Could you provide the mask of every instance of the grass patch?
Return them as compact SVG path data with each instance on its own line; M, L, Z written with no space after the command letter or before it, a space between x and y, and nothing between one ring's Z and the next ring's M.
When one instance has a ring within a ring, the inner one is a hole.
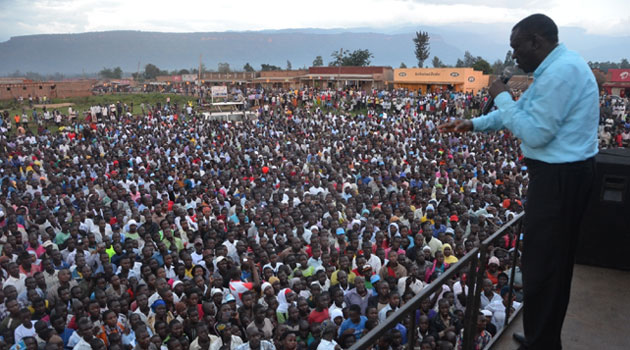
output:
M189 101L193 101L196 105L196 97L173 94L149 93L147 94L121 94L99 95L61 99L61 98L52 99L49 104L72 103L75 111L79 120L83 120L86 112L88 112L90 107L96 105L105 105L116 104L118 101L131 107L133 103L132 114L136 115L142 113L141 106L143 102L147 111L148 105L155 106L159 103L165 105L169 96L171 104L177 103L179 110ZM14 100L0 101L0 111L8 111L10 120L13 124L13 116L17 114L22 115L23 109L28 114L29 120L28 129L35 134L37 131L37 127L32 117L32 110L35 109L39 115L43 115L43 108L30 108L27 100L21 104ZM64 115L68 115L68 107L57 108ZM56 126L51 126L47 128L53 133L57 130ZM11 133L15 133L17 128L14 124ZM48 111L56 108L47 107Z
M90 109L90 107L98 104L103 105L115 104L119 101L130 106L133 104L132 114L141 113L141 104L145 103L145 109L147 104L154 106L158 103L165 104L167 100L170 96L171 104L177 103L179 108L189 101L196 101L196 96L185 96L173 94L149 93L147 94L123 94L97 95L85 97L79 97L62 99L58 98L52 99L49 104L74 103L73 109L82 114ZM18 102L12 100L10 101L0 101L0 110L8 110L11 116L17 114L21 114L23 109L27 111L32 111L26 100L21 106ZM67 114L67 107L63 107L60 111L63 114ZM42 112L43 108L35 108L38 112ZM29 117L33 114L29 113Z

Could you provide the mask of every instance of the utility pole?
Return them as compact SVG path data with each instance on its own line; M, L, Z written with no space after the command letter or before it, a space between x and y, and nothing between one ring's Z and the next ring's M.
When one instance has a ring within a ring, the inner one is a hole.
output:
M202 54L199 55L199 60L198 77L198 84L200 84L202 79L202 71L201 73L202 67Z
M202 54L199 55L199 60L198 77L197 84L199 91L199 103L200 107L202 104L203 96L202 85L201 87L202 81L202 71L201 73L202 67Z
M339 59L338 76L338 87L341 87L341 81L340 77L341 71L342 62L343 52L343 48L341 48L339 54Z

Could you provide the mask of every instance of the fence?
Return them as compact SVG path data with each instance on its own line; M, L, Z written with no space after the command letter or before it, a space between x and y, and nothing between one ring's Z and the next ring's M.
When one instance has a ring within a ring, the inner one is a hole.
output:
M474 350L474 337L476 332L478 313L483 282L486 272L486 267L488 259L488 247L515 227L516 231L515 238L520 241L524 211L515 217L482 242L479 247L474 248L415 296L392 314L387 319L358 340L349 350L367 350L377 343L378 339L387 332L395 327L398 322L411 315L410 324L407 333L407 350L414 350L417 336L416 313L423 299L428 298L435 292L441 291L443 285L458 273L462 271L470 272L466 282L468 290L466 297L466 304L464 320L463 350ZM513 314L511 312L511 302L506 308L506 315L504 324L487 347L488 348L498 339L507 328L508 324L513 320L522 307ZM511 272L509 279L509 289L508 300L512 300L513 295L513 287L517 261L519 254L514 253ZM514 242L511 238L508 246L512 246ZM519 242L515 244L518 250Z

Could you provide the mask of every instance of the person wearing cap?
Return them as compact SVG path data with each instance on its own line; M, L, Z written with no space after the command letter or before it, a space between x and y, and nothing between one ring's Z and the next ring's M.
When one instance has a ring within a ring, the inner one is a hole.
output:
M434 219L435 213L435 209L433 205L432 204L428 204L425 209L425 214L421 219L421 223L425 223L428 222L432 225L436 224L435 223Z
M498 276L500 272L499 268L501 264L500 265L500 260L495 256L494 256L490 258L488 262L488 266L486 270L486 278L488 278L494 284L492 285L497 285L498 281Z
M220 322L215 323L215 330L218 335L217 341L212 341L210 345L210 350L234 350L243 344L242 338L236 335L232 335L232 326L230 323Z
M481 314L486 318L486 331L488 331L491 335L493 337L495 336L497 332L497 328L496 327L491 321L493 315L491 311L487 310L483 309L485 310L481 310Z

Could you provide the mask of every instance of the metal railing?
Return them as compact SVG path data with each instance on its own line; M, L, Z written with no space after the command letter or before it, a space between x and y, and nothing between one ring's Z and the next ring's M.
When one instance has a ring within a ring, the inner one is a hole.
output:
M468 271L468 276L465 287L461 286L464 291L468 288L466 295L466 304L464 318L464 325L463 350L474 350L474 338L476 331L479 308L483 282L486 275L486 268L488 260L488 249L497 239L503 237L511 228L516 227L516 235L510 235L508 247L515 246L515 252L512 263L511 274L509 278L509 288L508 301L513 299L513 287L518 256L518 248L521 237L524 212L521 212L486 239L481 244L470 251L456 263L451 266L435 280L426 286L422 291L400 307L383 322L362 337L352 346L349 350L366 350L378 343L379 338L392 329L407 316L411 315L410 322L407 332L407 350L414 350L417 335L416 312L419 308L423 299L429 298L433 293L441 291L444 284L461 271ZM503 327L496 334L486 348L490 347L501 335L522 307L512 314L510 302L506 308L506 315ZM516 237L517 241L515 245L512 236Z

